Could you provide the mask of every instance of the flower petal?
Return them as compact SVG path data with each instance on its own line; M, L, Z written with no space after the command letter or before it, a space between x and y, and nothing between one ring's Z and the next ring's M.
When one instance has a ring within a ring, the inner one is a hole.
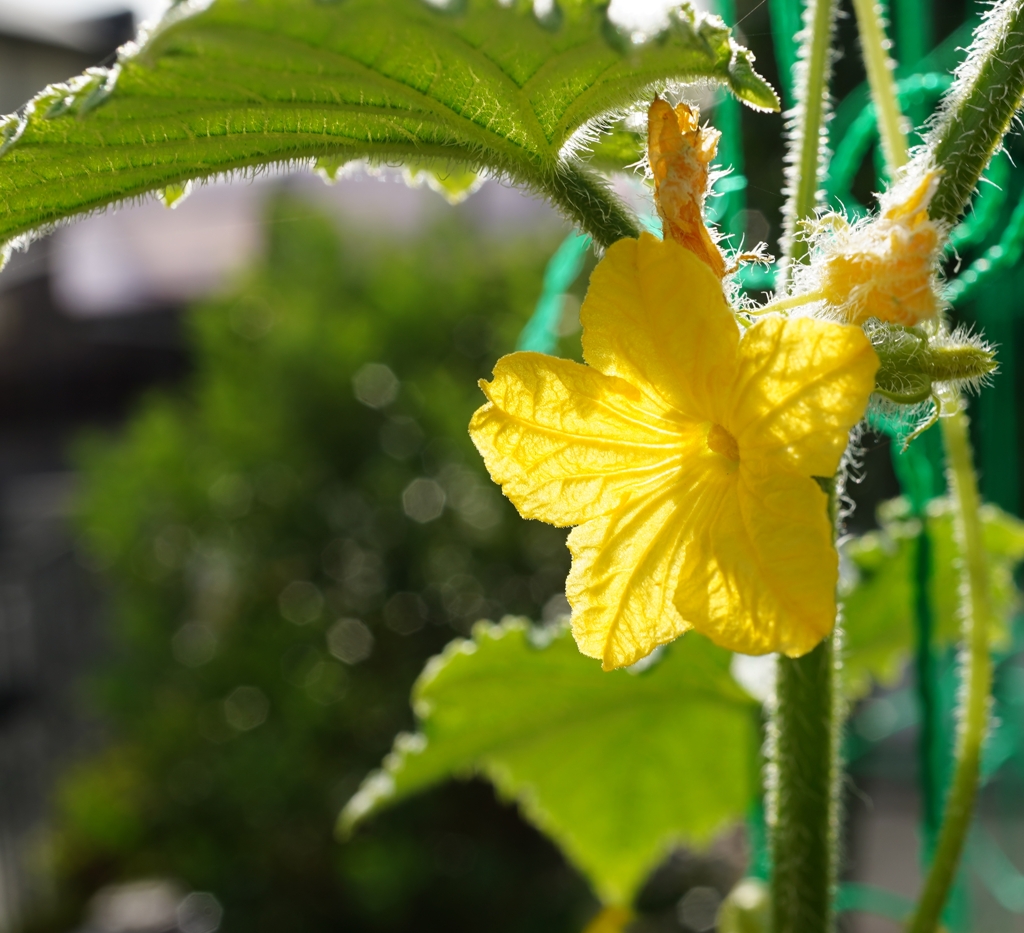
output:
M639 387L645 394L697 420L716 421L736 371L735 353L739 338L738 327L716 276L693 253L671 241L660 241L646 232L639 240L623 239L612 245L594 271L581 311L584 359L603 373L621 377Z
M882 199L882 214L867 224L841 228L826 246L819 262L820 290L828 305L850 322L859 324L872 317L909 326L934 317L942 307L937 292L936 271L943 237L938 225L928 217L928 207L938 188L939 173L931 170L910 189L904 184L888 192Z
M623 503L616 511L575 528L567 538L573 561L565 592L572 608L572 631L582 654L602 659L605 670L629 665L693 627L674 607L673 600L685 555L696 530L717 507L717 501L730 485L722 459L713 455L688 450L684 469L669 483L645 495L639 495Z
M480 384L490 402L475 412L469 431L491 475L524 516L562 526L579 524L618 508L625 498L664 482L678 470L682 439L696 429L656 405L627 382L574 362L536 353L521 352L502 357L495 366L493 382Z
M805 476L832 476L838 467L851 428L862 416L873 388L878 359L863 331L858 327L807 318L789 319L774 315L758 321L743 336L739 348L739 371L725 425L738 440L741 459L751 462L767 459L775 461L770 469L791 468Z
M718 512L693 525L693 537L686 550L674 604L683 619L719 645L748 655L777 651L796 657L811 650L833 628L836 612L835 589L838 576L838 559L827 514L827 497L813 480L782 472L764 476L740 467L730 494L718 497Z

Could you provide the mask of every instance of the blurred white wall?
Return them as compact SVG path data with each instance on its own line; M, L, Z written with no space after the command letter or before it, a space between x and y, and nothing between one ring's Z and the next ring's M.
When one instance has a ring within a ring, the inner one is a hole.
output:
M62 29L79 22L112 16L125 12L133 13L137 22L157 17L169 6L169 0L0 0L0 30L19 34L44 41L60 39Z

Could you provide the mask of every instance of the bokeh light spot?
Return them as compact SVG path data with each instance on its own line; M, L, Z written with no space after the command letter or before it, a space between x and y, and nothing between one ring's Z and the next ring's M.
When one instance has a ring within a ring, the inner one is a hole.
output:
M327 634L327 648L333 656L348 664L353 665L367 659L372 654L374 639L368 627L361 620L354 618L341 618L332 625Z
M289 583L281 592L279 598L279 608L283 617L294 624L299 625L309 624L319 618L324 606L324 599L318 588L313 584L307 581L296 580Z
M370 408L379 409L386 407L396 399L400 386L399 380L389 367L380 363L367 363L356 372L353 378L353 390L358 401Z
M185 897L178 906L176 911L177 923L180 933L215 933L219 929L223 914L223 910L218 900L213 894L206 892L193 892Z
M399 592L392 596L385 605L383 612L385 623L389 629L401 635L411 635L423 628L429 615L429 611L426 603L418 594L410 592Z
M694 933L707 933L715 927L717 914L721 901L721 896L716 889L706 886L694 886L680 899L678 907L678 916L682 924Z
M248 731L258 727L266 721L269 711L269 700L263 692L255 686L244 685L236 688L229 695L224 702L224 713L227 723L233 728L239 731Z
M217 647L217 639L215 633L207 626L197 622L187 622L179 628L172 638L172 650L176 659L185 666L193 668L201 666L207 663L214 657Z
M438 518L443 512L446 500L446 494L440 485L432 479L419 478L412 481L405 489L402 496L403 510L408 517L417 522L423 524L430 522Z

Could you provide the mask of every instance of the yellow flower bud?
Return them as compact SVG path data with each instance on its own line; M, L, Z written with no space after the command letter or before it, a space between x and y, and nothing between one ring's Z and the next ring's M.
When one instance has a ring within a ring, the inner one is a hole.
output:
M938 184L938 174L930 171L905 199L890 198L878 217L866 224L842 227L833 235L817 265L820 271L820 293L827 303L851 323L861 323L870 318L911 327L935 316L941 308L935 286L941 231L928 215L928 207Z
M709 166L716 155L720 132L708 126L700 127L698 107L681 103L674 109L662 99L656 98L650 108L648 118L648 157L654 181L656 206L663 223L664 234L697 255L720 280L726 273L725 259L704 223L703 208L708 188Z

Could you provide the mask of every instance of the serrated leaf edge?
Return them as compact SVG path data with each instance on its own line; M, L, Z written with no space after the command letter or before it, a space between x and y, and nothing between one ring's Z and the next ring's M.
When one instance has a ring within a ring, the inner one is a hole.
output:
M391 750L383 760L382 767L371 772L363 781L357 791L344 807L338 819L337 834L346 840L362 821L372 815L396 792L395 776L409 757L423 753L428 745L428 738L421 732L401 732L395 739ZM512 633L529 632L531 626L528 620L516 617L508 617L497 624L485 621L478 622L473 626L471 638L454 639L438 654L430 658L414 684L412 691L413 711L421 722L431 715L433 707L422 695L454 658L460 656L470 656L478 652L478 642L485 638L498 641Z

